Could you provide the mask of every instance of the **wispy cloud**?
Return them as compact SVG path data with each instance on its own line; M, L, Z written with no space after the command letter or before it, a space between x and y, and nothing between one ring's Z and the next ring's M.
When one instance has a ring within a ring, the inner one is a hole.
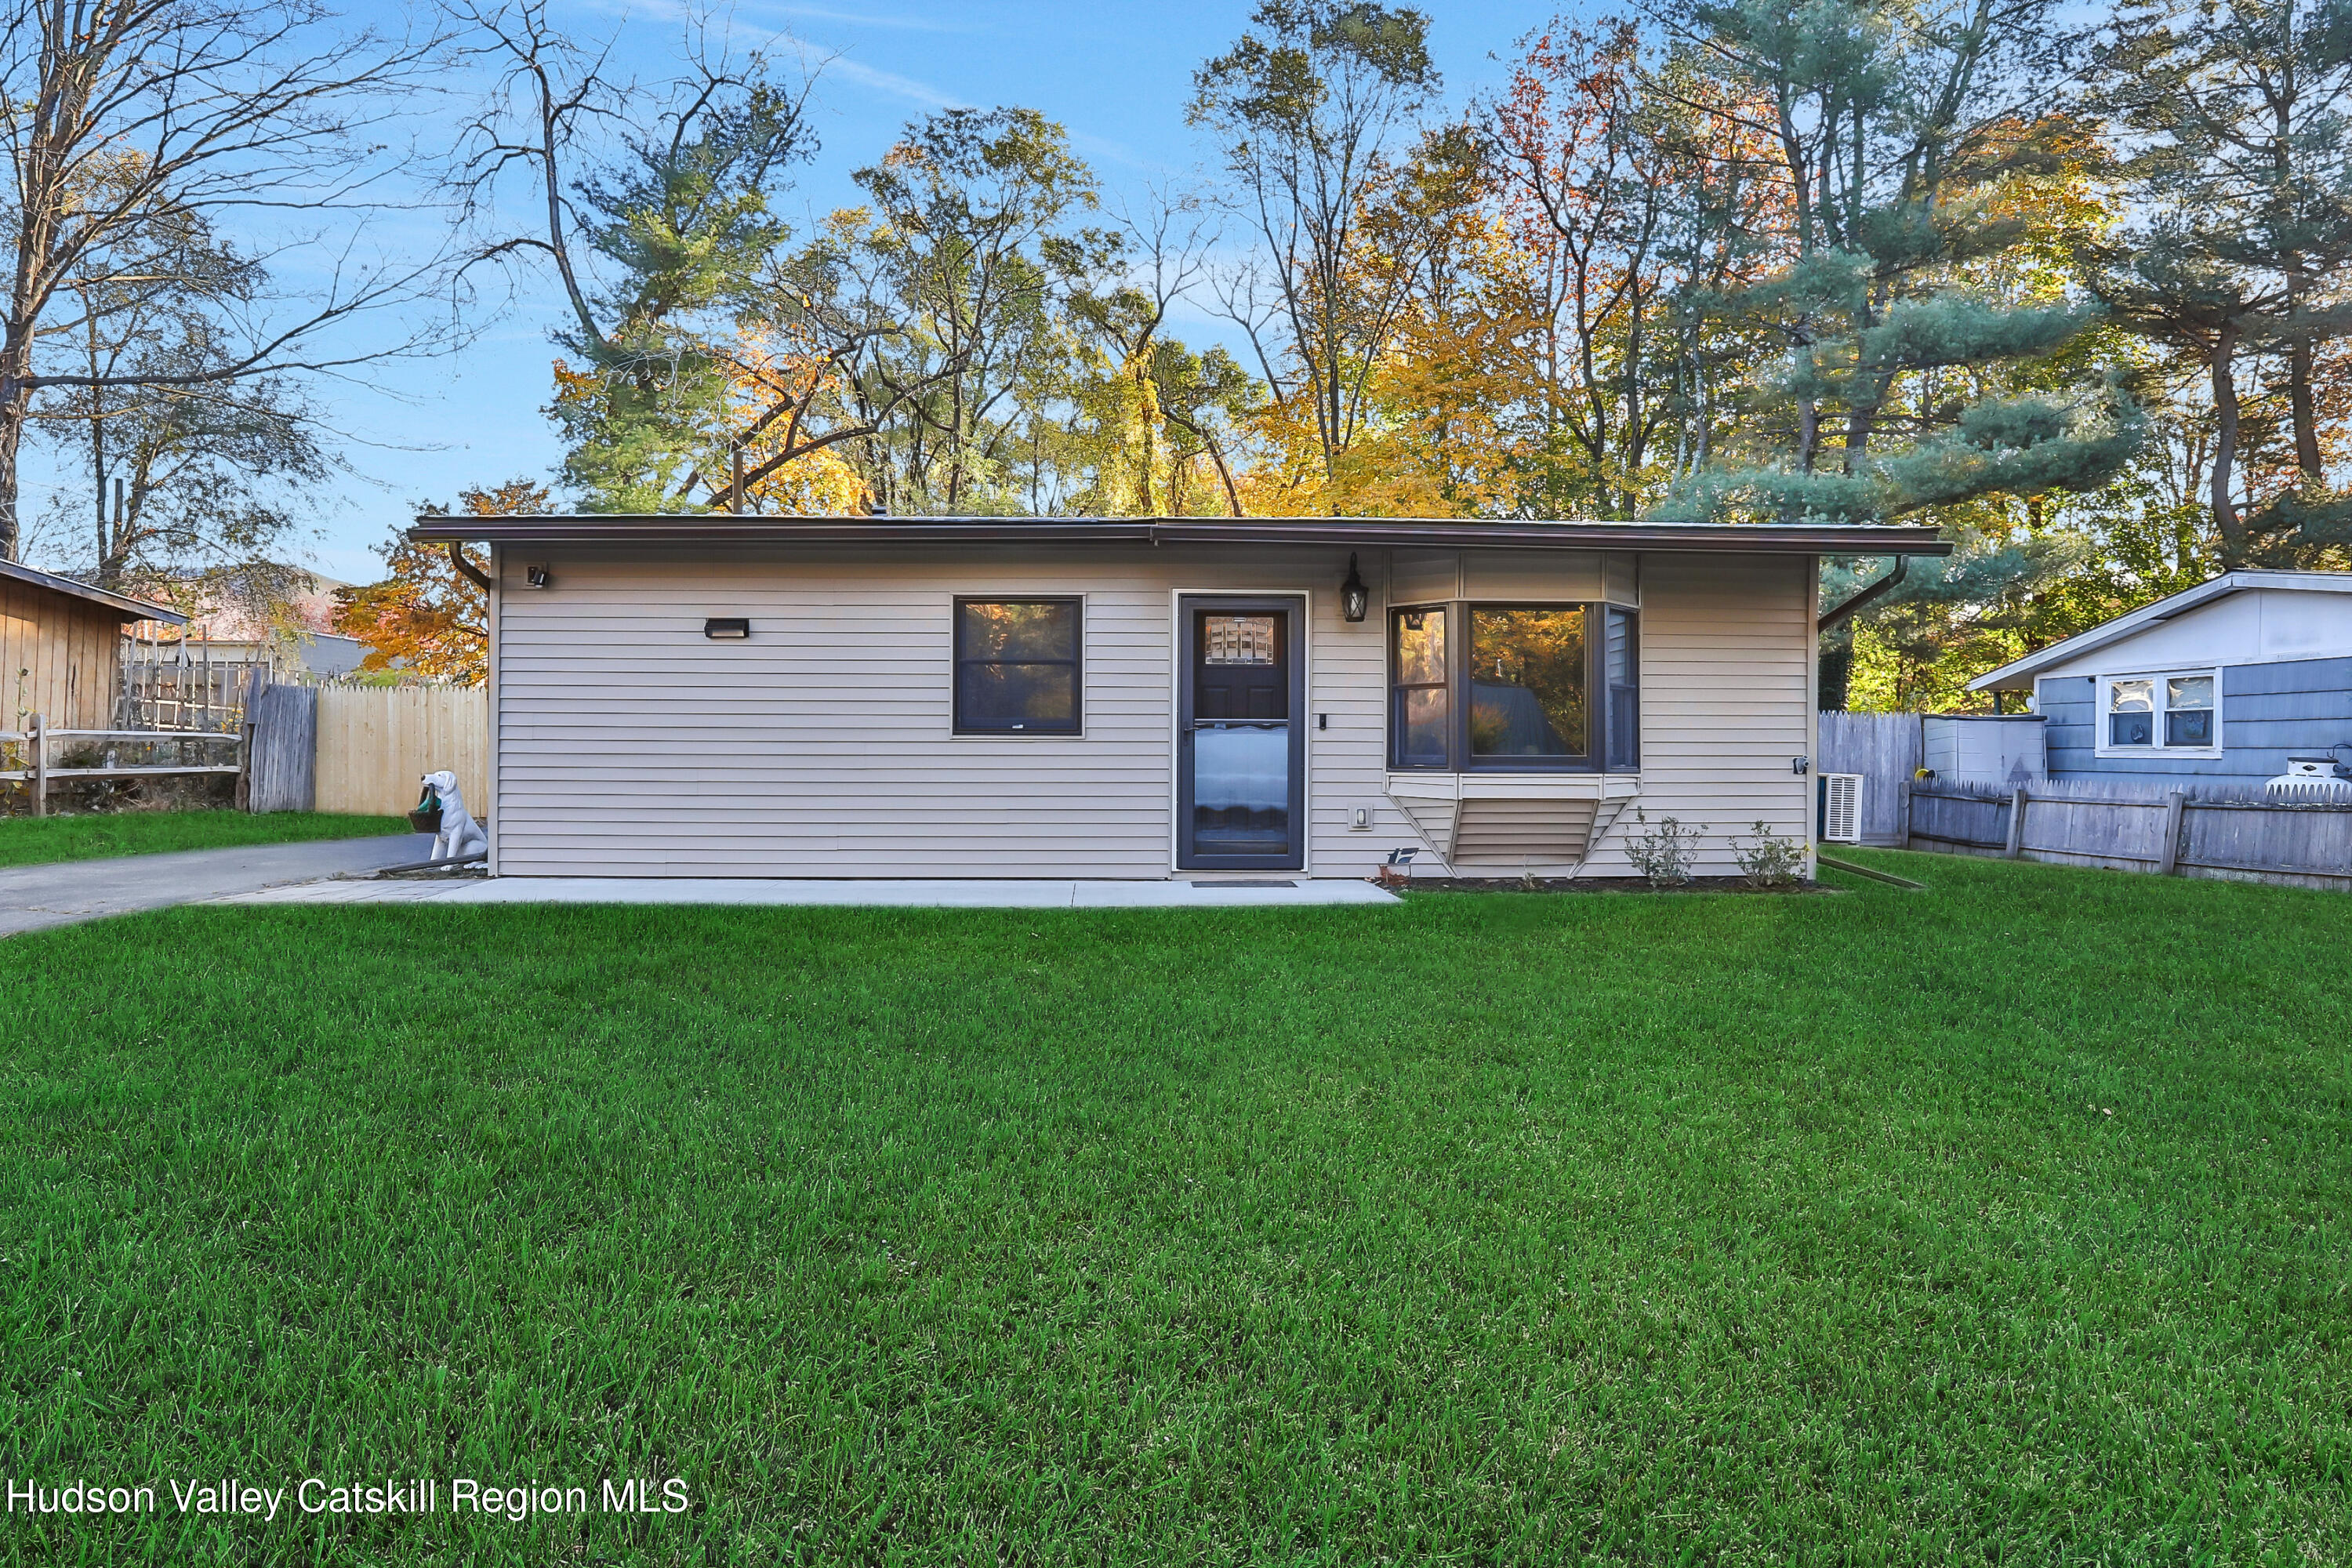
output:
M826 60L822 69L826 74L888 96L892 96L932 109L970 107L969 100L913 79L864 65L845 56L836 55Z
M985 30L968 21L946 20L910 15L855 11L792 4L772 4L757 7L761 11L795 18L895 30L948 34L971 34Z

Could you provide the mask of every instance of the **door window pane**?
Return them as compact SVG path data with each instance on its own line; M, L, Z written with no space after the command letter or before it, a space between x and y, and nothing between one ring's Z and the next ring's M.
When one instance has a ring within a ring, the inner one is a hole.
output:
M1226 722L1200 725L1192 733L1192 847L1196 852L1266 854L1286 851L1289 841L1289 733L1287 725Z
M1214 665L1273 665L1276 661L1276 617L1272 616L1231 616L1207 615L1203 630L1204 662Z
M1076 733L1080 728L1080 605L1075 599L1016 601L959 601L955 604L953 727L960 731L1010 733Z
M1470 734L1472 754L1484 758L1582 756L1588 752L1587 653L1585 611L1578 609L1471 609Z
M2151 745L2154 738L2153 683L2149 679L2111 681L2109 706L2109 745L2114 746Z

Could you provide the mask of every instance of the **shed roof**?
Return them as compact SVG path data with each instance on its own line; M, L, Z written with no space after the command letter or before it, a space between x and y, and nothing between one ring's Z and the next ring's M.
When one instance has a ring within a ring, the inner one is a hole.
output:
M1944 556L1953 548L1931 528L1901 526L1674 524L1615 521L1348 518L1068 518L684 515L637 514L461 516L439 514L419 517L408 536L418 542L479 541L498 544L729 547L783 544L1038 544L1180 543L1297 544L1445 548L1501 547L1763 552L1866 556Z
M77 598L112 611L122 620L154 620L184 626L189 617L181 611L0 559L0 576Z
M2031 689L2035 677L2044 670L2240 592L2255 588L2352 595L2352 573L2236 570L2168 596L2027 655L1969 682L1969 690Z

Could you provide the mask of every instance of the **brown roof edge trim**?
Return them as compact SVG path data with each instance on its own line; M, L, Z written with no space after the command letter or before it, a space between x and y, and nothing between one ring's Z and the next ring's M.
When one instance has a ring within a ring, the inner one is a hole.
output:
M167 605L152 603L6 561L0 561L0 576L80 599L112 611L125 620L152 620L178 626L187 626L190 616Z
M1435 548L1495 547L1942 556L1953 548L1931 529L1898 527L1673 525L1603 522L1507 522L1375 519L950 519L791 518L704 515L657 517L602 514L587 516L420 517L408 536L423 543L459 540L507 544L710 547L790 544L963 543L967 544L1187 543L1316 544Z

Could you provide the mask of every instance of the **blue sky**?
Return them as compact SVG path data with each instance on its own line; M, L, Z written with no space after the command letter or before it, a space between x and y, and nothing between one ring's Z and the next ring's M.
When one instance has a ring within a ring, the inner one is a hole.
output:
M797 220L856 199L849 171L877 158L907 120L949 105L1034 107L1064 126L1114 201L1155 184L1204 183L1215 174L1207 149L1182 120L1192 69L1243 31L1250 0L1211 0L1188 5L1048 0L829 0L805 5L745 2L726 14L739 40L799 49L823 66L814 118L824 146L814 165L802 167L785 205ZM507 316L461 353L379 369L375 387L339 387L328 398L352 473L322 497L310 563L335 578L371 581L380 565L370 550L422 500L449 500L460 487L523 476L545 479L561 454L540 410L548 399L555 296L540 279ZM1514 41L1554 15L1554 5L1498 0L1434 0L1433 43L1452 103L1499 83ZM643 79L660 76L678 40L676 5L557 0L557 12L578 37L618 35L617 55ZM49 464L35 457L25 490L28 512L46 502ZM1217 335L1206 320L1179 325L1194 341Z

